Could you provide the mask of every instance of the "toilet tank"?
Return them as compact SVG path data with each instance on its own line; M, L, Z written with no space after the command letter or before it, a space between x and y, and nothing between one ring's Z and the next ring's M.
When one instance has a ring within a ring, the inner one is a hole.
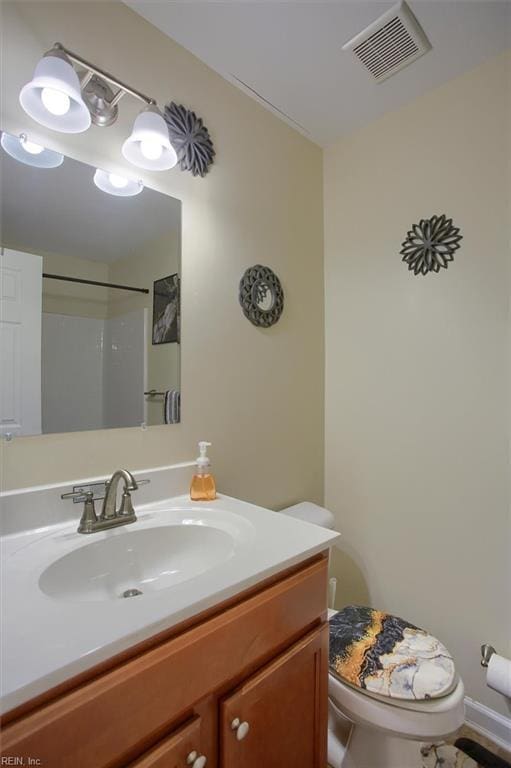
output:
M311 502L302 502L283 509L282 508L281 513L291 516L327 529L335 530L335 520L332 512L323 507Z
M281 510L282 513L293 517L328 529L335 530L335 520L332 512L323 507L311 502L302 502ZM329 592L328 596L329 618L336 613L335 608L334 609L337 585L337 580L334 576L329 579Z

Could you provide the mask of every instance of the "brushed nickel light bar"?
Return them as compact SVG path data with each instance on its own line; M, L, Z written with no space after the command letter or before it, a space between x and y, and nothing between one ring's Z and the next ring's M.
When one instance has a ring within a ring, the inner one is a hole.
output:
M177 162L177 155L170 142L168 128L155 99L130 86L115 76L67 48L61 42L56 42L37 64L32 80L23 87L20 93L20 104L29 115L43 126L65 133L79 133L87 130L93 124L99 127L107 127L113 124L118 116L118 104L124 95L129 95L143 103L144 107L136 119L131 133L122 146L122 154L130 163L148 170L164 170L172 168Z
M148 106L156 106L156 100L133 88L112 75L67 48L57 41L53 47L52 51L63 54L76 65L86 70L85 74L80 79L83 100L90 112L92 123L100 127L106 127L114 123L118 115L118 103L124 95L128 94ZM113 86L118 89L115 94L109 86Z

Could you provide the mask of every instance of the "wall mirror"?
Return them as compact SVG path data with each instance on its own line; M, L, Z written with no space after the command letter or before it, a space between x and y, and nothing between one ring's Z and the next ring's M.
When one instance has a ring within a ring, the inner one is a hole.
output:
M60 167L40 168L20 163L1 150L0 171L2 179L0 293L0 430L13 436L174 423L180 418L180 270L181 202L146 187L133 197L105 193L94 182L96 169L66 157ZM119 177L109 177L108 183L120 184Z

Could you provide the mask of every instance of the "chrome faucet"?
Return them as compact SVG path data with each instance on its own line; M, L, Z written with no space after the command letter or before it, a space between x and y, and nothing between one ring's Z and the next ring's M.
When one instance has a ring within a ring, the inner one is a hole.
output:
M110 479L104 483L105 496L95 496L94 491L89 487L75 487L72 492L60 495L62 499L73 498L74 501L85 501L82 516L77 531L86 534L136 522L137 518L132 503L131 492L137 490L138 486L149 482L149 480L136 481L129 470L121 469L115 471ZM94 499L104 498L101 514L97 517L94 505ZM124 485L120 507L116 509L118 486L122 479Z

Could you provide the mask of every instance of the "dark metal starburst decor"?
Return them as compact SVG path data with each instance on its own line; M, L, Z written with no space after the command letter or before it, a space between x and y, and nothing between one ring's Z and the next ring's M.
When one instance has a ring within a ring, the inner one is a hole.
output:
M400 252L403 256L402 261L408 264L408 269L413 271L415 275L424 275L432 271L438 273L441 268L447 268L460 244L462 237L460 229L454 226L452 219L442 215L420 220L419 224L415 224L408 233Z
M182 105L171 102L164 108L164 116L169 132L170 140L177 154L180 169L184 171L188 170L194 175L204 177L208 171L215 155L215 151L208 130L204 125L202 119L197 117L195 113Z

